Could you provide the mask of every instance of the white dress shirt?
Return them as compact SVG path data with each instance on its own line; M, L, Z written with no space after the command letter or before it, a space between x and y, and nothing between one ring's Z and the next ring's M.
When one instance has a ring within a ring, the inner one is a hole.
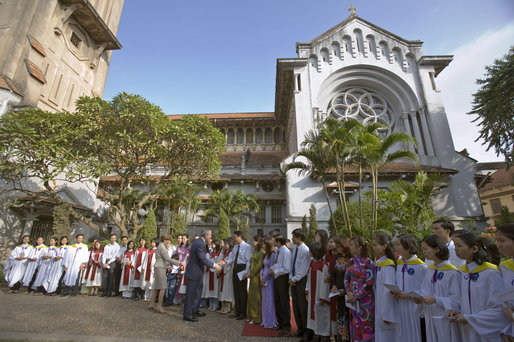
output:
M122 260L124 256L124 252L127 251L127 246L120 246L119 252L117 257L121 258Z
M101 263L104 264L109 264L109 265L116 261L116 257L118 257L120 249L119 243L115 242L114 243L114 244L109 243L104 247L101 258Z
M282 275L290 273L291 267L291 251L284 245L277 250L277 254L278 256L275 264L271 266L271 270L272 268L274 272L274 277L277 278Z
M245 270L247 274L248 272L250 267L251 257L251 248L249 244L243 241L239 244L235 245L226 262L228 264L244 264L246 265ZM239 247L239 252L237 260L234 260L238 250Z
M293 251L291 255L291 271L289 275L289 279L296 283L306 276L309 270L311 261L309 249L304 242L296 247ZM294 267L294 276L293 273L293 263L295 264ZM296 262L295 259L295 254L296 256Z

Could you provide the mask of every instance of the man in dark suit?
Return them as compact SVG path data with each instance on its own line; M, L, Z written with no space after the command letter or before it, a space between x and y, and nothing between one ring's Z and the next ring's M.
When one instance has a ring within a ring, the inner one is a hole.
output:
M201 296L203 284L203 276L205 267L214 268L218 271L220 271L221 267L206 258L206 244L210 243L211 239L211 230L202 230L201 237L193 241L191 246L189 259L186 266L185 276L187 282L183 313L183 320L194 322L198 321L198 317L206 316L202 313L197 309Z

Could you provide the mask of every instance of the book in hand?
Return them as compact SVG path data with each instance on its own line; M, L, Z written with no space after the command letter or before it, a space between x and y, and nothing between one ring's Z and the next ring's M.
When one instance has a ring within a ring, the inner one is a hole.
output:
M346 307L347 307L351 309L356 312L360 311L359 310L359 302L357 301L353 303L350 303L347 295L345 295L345 299Z
M383 286L387 288L387 289L391 291L395 291L402 292L396 284L385 284L384 282Z
M340 290L334 292L330 292L329 297L330 298L337 296L338 296L340 295L342 291L338 291Z

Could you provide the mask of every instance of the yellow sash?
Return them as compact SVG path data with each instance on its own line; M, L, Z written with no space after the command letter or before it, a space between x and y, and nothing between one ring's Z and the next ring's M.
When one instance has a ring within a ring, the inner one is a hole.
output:
M466 264L465 264L460 267L463 272L468 273L477 273L487 269L492 269L499 270L499 267L493 264L488 262L485 262L478 266L471 272Z
M509 258L509 259L502 261L501 264L502 265L506 268L512 271L514 271L514 260L513 258Z
M428 266L430 269L437 270L454 270L458 272L460 272L454 265L450 264L446 264L440 267L437 267L433 264L432 264Z
M407 261L407 265L424 264L424 263L421 259L417 258L410 261ZM397 261L398 266L399 265L403 265L404 263L402 259L400 257Z
M378 267L393 266L395 266L394 261L388 258L386 259L379 264L377 264Z

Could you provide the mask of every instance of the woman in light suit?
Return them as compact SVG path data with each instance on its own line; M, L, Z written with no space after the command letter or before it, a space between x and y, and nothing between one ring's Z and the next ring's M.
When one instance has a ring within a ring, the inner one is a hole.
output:
M161 236L161 242L157 247L155 254L154 275L154 279L152 295L150 302L149 308L161 313L165 313L162 307L163 300L164 296L167 286L167 278L166 276L167 264L170 264L178 266L186 264L180 262L176 260L171 259L168 253L167 249L171 244L171 237L168 233ZM155 300L157 296L157 293L159 293L157 306L155 306Z

